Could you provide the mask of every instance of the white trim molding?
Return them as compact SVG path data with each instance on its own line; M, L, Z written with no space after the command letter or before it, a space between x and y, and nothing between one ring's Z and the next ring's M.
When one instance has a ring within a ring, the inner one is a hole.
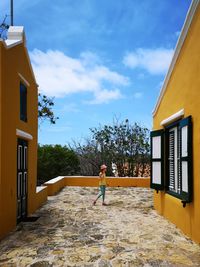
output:
M16 130L16 135L23 138L30 140L33 140L33 136L30 134L21 130L17 129Z
M194 16L200 1L200 0L193 0L188 11L183 27L175 48L173 57L167 73L165 77L163 85L161 89L160 93L153 111L153 117L155 116L159 107L165 92L172 73L178 57L179 55L185 40L192 22Z
M26 86L30 87L30 83L19 73L18 74L19 76L22 81Z
M5 40L5 45L6 43L7 48L10 48L14 46L24 42L25 45L25 40L24 27L22 26L10 26L8 30L7 36L7 40Z
M184 109L182 109L177 112L173 114L169 117L161 121L160 125L163 126L164 126L173 122L183 117L184 115Z

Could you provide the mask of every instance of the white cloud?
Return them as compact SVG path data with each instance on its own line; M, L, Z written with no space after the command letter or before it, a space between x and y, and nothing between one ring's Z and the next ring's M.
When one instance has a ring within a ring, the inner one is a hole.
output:
M119 99L123 97L119 90L118 89L112 90L108 90L104 89L98 92L95 92L95 99L91 101L89 101L86 103L93 104L98 104L107 103L111 100L115 100Z
M70 94L85 92L90 92L94 95L93 103L102 103L117 99L121 96L120 91L115 89L116 87L129 85L129 79L126 77L116 72L112 71L107 67L101 64L100 61L96 55L89 52L82 53L79 58L73 58L66 55L62 52L49 50L46 53L36 49L29 53L30 55L35 75L41 92L49 96L63 97ZM104 100L102 96L102 95L104 95Z
M143 94L144 93L139 92L135 92L137 93L134 93L133 97L136 99L138 99L142 98Z
M123 62L126 66L132 68L132 69L137 68L142 68L146 70L151 74L165 74L168 69L170 63L172 58L173 52L173 50L171 49L157 48L159 49L146 49L140 48L132 52L126 53L128 54L124 57Z

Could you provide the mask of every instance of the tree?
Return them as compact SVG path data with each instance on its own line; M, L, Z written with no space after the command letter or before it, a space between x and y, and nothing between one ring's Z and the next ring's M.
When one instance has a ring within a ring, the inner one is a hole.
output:
M45 95L43 95L39 93L38 96L38 117L40 121L43 121L47 119L49 120L51 124L55 124L56 120L60 118L56 117L55 118L54 112L53 114L52 108L54 105L53 98L50 98Z
M101 161L101 155L98 149L97 143L89 138L87 138L84 140L84 144L79 143L81 142L75 142L75 140L71 146L70 144L71 149L75 152L79 159L80 165L80 171L81 175L87 176L88 175L95 176L99 174L99 165Z
M128 119L120 122L116 119L113 121L113 125L107 125L101 126L101 125L97 128L91 128L90 130L92 134L91 139L87 139L84 145L79 144L75 144L74 148L80 160L81 173L85 175L86 170L85 165L90 166L89 173L86 175L95 175L92 173L98 174L99 166L104 162L108 167L107 171L108 175L113 175L113 168L115 168L115 174L122 177L127 176L141 176L145 175L146 168L149 168L149 151L150 147L149 142L149 129L142 127L136 123L130 124Z
M72 175L76 175L79 174L79 161L77 155L70 149L65 146L57 145L44 145L42 146L38 145L38 184L41 184L48 180L49 180L58 176Z

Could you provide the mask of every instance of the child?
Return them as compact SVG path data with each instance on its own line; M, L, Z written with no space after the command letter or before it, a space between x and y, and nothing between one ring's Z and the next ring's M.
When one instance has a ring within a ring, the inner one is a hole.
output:
M98 199L102 196L102 205L106 206L108 205L104 202L105 200L105 192L107 183L106 182L106 174L107 166L103 164L104 165L101 165L99 176L99 182L100 192L97 197L95 201L94 200L93 205L95 205Z

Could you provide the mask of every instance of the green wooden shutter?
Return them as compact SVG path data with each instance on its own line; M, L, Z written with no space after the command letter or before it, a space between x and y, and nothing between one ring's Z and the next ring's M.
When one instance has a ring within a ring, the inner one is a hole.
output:
M181 173L181 195L183 203L187 203L192 201L193 181L193 171L192 150L192 121L191 116L180 121L179 128L180 126L180 132L181 144L180 153Z
M158 130L156 131L152 131L150 135L151 137L151 180L150 187L156 190L164 190L164 130Z

